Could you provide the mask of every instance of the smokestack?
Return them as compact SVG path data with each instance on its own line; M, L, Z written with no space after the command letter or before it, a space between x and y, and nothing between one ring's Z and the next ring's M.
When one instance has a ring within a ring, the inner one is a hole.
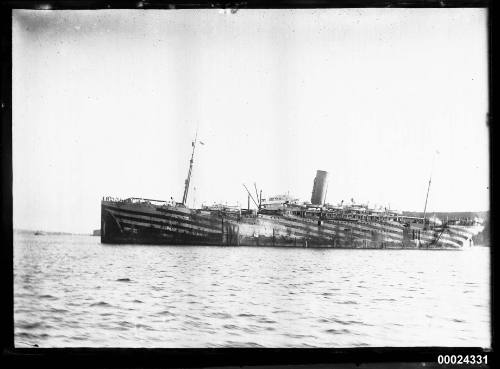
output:
M317 170L316 177L315 176L311 200L311 204L315 205L319 205L323 206L325 202L328 176L328 172L320 170Z

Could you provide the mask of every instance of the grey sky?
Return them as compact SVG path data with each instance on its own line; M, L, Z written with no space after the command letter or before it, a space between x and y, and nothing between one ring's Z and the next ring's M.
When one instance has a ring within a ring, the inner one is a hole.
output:
M189 205L216 202L247 204L242 182L259 185L265 196L288 192L309 201L316 169L331 172L327 201L333 203L352 199L407 210L422 211L434 152L438 149L428 207L432 211L476 211L488 209L488 183L486 10L476 9L355 9L351 10L239 10L235 15L216 10L122 11L15 11L13 17L13 122L14 226L20 228L88 232L100 225L100 198L106 195L124 197L131 196L181 200L191 147L190 143L199 125L199 136L206 144L197 150Z

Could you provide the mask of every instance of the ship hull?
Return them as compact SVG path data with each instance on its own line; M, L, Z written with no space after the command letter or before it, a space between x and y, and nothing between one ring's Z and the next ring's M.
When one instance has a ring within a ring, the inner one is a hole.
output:
M472 246L472 236L481 230L476 227L455 227L424 229L419 225L406 225L393 221L369 221L326 220L321 221L293 216L275 216L265 215L243 216L239 214L227 214L180 207L153 205L147 202L135 203L124 201L103 201L101 205L101 243L113 244L199 245L216 246L259 246L385 249L450 249L459 250Z

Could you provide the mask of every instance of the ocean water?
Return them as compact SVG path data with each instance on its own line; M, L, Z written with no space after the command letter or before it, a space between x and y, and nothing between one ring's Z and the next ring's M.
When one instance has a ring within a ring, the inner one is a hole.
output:
M125 246L101 245L99 237L85 236L14 234L14 311L16 347L177 347L347 347L370 346L471 346L490 347L489 248L477 247L467 251L399 250L357 250L179 246Z

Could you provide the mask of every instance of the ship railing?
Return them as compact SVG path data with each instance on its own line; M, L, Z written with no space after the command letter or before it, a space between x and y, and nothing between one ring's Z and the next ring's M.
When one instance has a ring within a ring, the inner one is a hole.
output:
M147 202L160 205L162 204L166 204L173 203L172 201L160 200L155 199L141 198L132 197L126 200L131 200L131 202Z
M102 199L102 201L111 202L122 202L125 200L117 197L108 196L104 196Z
M474 219L466 218L459 218L457 219L449 219L447 222L447 224L451 225L466 226L471 226L483 224L479 221Z
M144 204L158 205L163 206L161 205L176 206L177 204L174 200L169 201L153 199L143 198L132 197L123 199L117 197L105 196L104 198L103 196L103 201L113 202L120 203L131 203L135 204L139 203Z

